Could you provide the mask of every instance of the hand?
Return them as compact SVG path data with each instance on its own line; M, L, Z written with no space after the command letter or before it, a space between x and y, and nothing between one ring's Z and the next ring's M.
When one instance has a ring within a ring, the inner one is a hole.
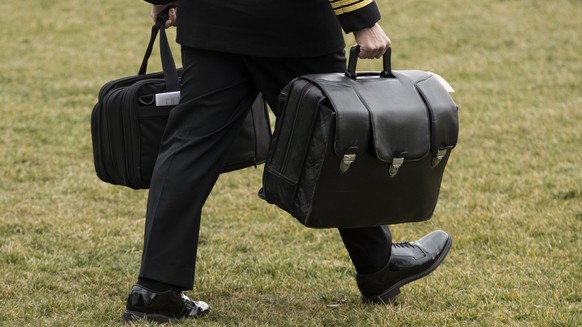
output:
M177 2L176 2L165 5L153 5L152 9L151 10L150 15L155 24L160 13L161 13L168 8L170 8L168 12L169 16L169 18L166 22L164 27L168 28L172 26L175 26L177 21Z
M356 43L360 45L360 49L359 58L366 59L379 58L383 56L383 55L391 45L391 41L384 31L380 25L376 23L374 26L357 31L353 31Z

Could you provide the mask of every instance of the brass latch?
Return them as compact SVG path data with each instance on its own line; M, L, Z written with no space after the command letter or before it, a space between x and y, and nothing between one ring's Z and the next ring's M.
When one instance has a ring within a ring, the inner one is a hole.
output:
M438 150L436 155L433 157L432 162L432 167L436 167L442 160L446 155L448 151L447 149L440 149L442 150Z
M356 154L344 154L344 155L340 163L340 167L339 168L342 173L344 173L348 171L351 165L355 160L356 158Z
M404 161L404 158L393 158L392 162L389 167L388 174L389 172L389 176L395 176L400 168Z

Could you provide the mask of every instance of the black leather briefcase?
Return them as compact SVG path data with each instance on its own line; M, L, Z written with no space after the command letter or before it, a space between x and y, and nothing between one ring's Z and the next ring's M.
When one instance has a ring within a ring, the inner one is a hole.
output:
M164 28L162 28L164 19L160 19L152 28L151 37L138 74L108 82L100 90L98 100L91 115L91 126L95 169L98 177L105 182L137 189L149 188L152 173L169 114L176 104L156 104L156 94L166 94L180 89L181 69L176 69ZM265 161L270 141L271 133L267 108L264 99L259 95L252 107L233 146L222 172L226 172L259 164ZM160 36L160 50L163 72L146 74L147 65L158 32Z
M341 227L368 227L381 225L423 221L431 218L436 205L443 173L451 151L457 143L458 129L457 106L434 75L419 70L391 71L389 50L384 57L384 71L356 73L358 47L351 50L347 74L320 74L303 76L290 83L281 93L278 119L264 170L263 185L260 196L290 213L305 226L318 228Z

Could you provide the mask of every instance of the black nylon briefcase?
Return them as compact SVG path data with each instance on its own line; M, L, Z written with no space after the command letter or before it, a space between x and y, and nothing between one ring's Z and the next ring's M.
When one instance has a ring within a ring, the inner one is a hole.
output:
M277 120L263 175L263 186L259 196L288 212L304 225L316 228L343 227L369 227L381 225L423 221L431 218L437 202L443 173L451 151L457 143L458 129L457 107L446 90L433 74L419 70L391 71L390 50L384 55L384 71L356 73L357 54L360 50L356 47L351 51L346 74L320 74L303 76L290 83L281 93L279 107L281 113Z
M151 36L138 75L107 82L100 90L97 103L92 111L91 126L95 169L98 177L105 182L137 189L148 189L161 140L170 111L175 107L175 102L165 105L156 105L156 94L167 94L173 91L179 91L182 69L176 69L163 25L164 18L160 18L152 28ZM264 99L259 95L252 107L233 146L222 172L226 172L260 164L265 161L271 136L268 112ZM147 66L158 32L160 36L159 43L163 72L146 74Z

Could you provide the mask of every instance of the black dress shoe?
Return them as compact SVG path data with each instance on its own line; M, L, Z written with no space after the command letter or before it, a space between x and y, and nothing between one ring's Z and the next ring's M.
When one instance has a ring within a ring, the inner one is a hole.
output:
M452 242L452 238L445 231L435 231L414 242L393 243L391 249L391 255L388 264L381 270L375 273L360 275L356 275L357 283L361 293L363 302L368 303L387 303L400 293L400 287L406 284L426 276L437 268L449 252Z
M170 290L162 292L154 292L140 285L134 285L131 290L127 299L126 310L122 317L122 321L127 324L137 320L144 319L149 322L164 323L178 319L185 318L194 318L202 316L210 312L210 308L207 303L200 301L193 301L182 293L175 290Z

